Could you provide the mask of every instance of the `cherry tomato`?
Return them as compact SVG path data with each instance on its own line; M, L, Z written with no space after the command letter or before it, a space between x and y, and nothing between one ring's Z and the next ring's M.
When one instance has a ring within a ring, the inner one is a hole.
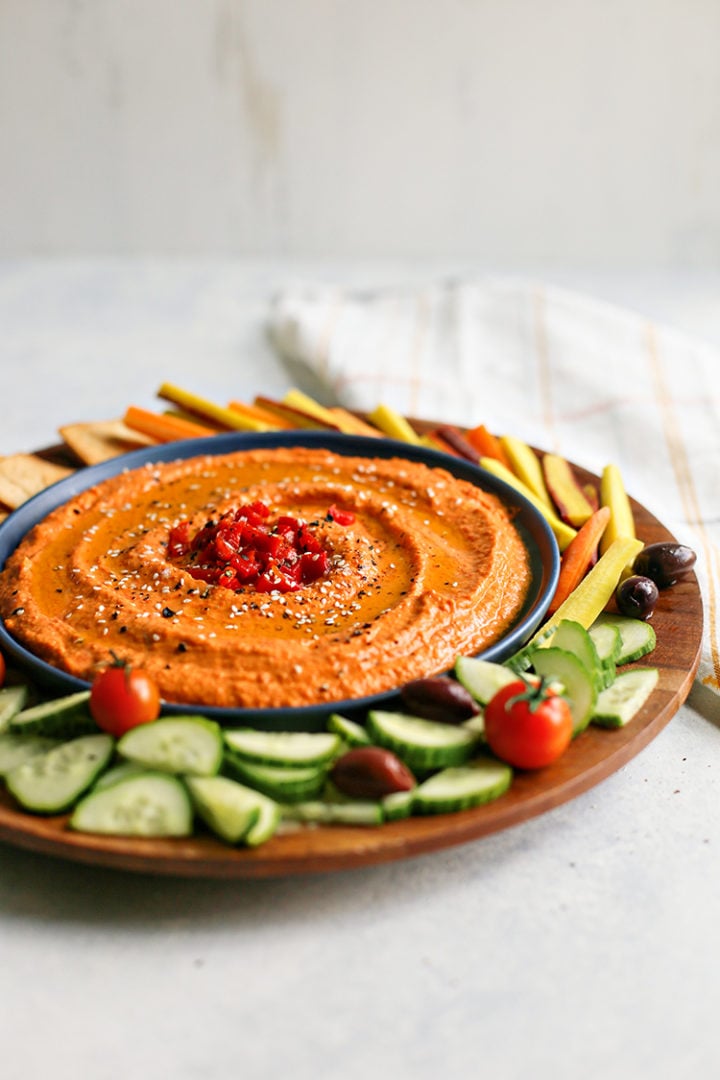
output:
M132 728L156 719L160 711L160 696L156 685L147 673L122 662L117 661L98 673L92 685L89 704L91 713L100 728L115 737L119 737Z
M520 680L503 687L488 703L485 710L485 731L489 747L497 757L518 768L525 769L540 768L556 760L565 750L572 739L573 725L571 710L565 698L549 690L543 679L537 687Z
M2 686L4 682L6 671L6 667L4 658L1 652L0 654L0 686Z

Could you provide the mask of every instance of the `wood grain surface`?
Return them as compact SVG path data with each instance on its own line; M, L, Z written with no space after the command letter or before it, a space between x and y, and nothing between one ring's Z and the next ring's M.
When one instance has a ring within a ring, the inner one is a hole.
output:
M473 841L532 818L573 798L602 781L640 752L669 722L688 694L700 659L703 616L700 588L694 575L686 581L662 592L652 621L657 633L657 648L639 664L659 667L659 684L641 712L624 729L608 730L590 726L554 765L532 773L517 773L508 794L485 806L459 813L407 819L377 827L304 826L282 833L257 849L234 849L205 834L182 840L143 840L74 833L67 828L67 816L39 817L20 812L4 789L0 792L0 840L52 856L129 871L196 877L233 878L257 878L343 870L402 859ZM662 523L638 502L633 501L638 536L647 543L674 539ZM577 470L583 481L597 480L582 469Z

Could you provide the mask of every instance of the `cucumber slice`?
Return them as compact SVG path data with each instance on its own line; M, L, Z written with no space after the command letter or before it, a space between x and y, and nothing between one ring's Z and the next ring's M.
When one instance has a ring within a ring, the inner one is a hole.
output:
M617 657L621 650L621 640L620 633L617 627L609 623L595 622L588 632L594 643L601 667L602 689L611 685L615 678Z
M571 709L573 720L573 736L577 735L587 727L591 719L598 695L597 689L593 678L576 655L552 646L538 649L532 655L532 660L536 673L550 680L557 680L563 685L563 692Z
M25 735L16 735L12 733L0 733L0 776L4 775L11 770L35 757L39 756L60 745L58 741L45 736Z
M406 818L412 814L415 794L415 789L408 791L401 791L392 793L384 797L381 802L384 817L386 821L392 821Z
M448 725L404 714L370 710L368 714L368 727L372 738L378 745L393 750L411 768L441 768L447 766L461 764L468 760L479 740L479 734L462 726Z
M342 739L334 732L270 732L251 729L226 730L224 736L227 747L243 758L256 762L294 767L327 764L342 748Z
M250 846L256 846L268 840L275 832L280 821L280 806L274 801L246 786L224 776L186 778L186 782L198 814L213 832L222 839L233 844L243 842Z
M101 791L112 786L116 783L129 778L147 774L148 769L141 765L130 761L125 761L117 764L103 772L98 778L93 786L93 792Z
M340 736L347 746L351 748L370 745L370 738L364 726L337 713L333 713L328 718L327 724L328 730Z
M98 728L89 711L88 706L90 691L81 691L74 694L41 703L21 711L9 721L8 729L14 733L34 734L69 739L78 735L96 733Z
M6 687L0 690L0 733L5 732L8 728L10 722L25 707L29 693L29 688L25 685L19 685Z
M591 720L599 726L615 728L624 726L632 720L645 703L657 685L659 674L657 668L634 668L618 673L614 683L599 695Z
M116 747L121 756L145 767L170 773L209 776L218 772L222 760L223 746L221 730L218 724L204 717L192 715L168 717L135 727L122 736Z
M552 647L561 649L573 654L579 659L592 679L598 692L602 689L603 681L602 668L594 642L586 629L577 622L569 620L564 620L559 624L552 641Z
M596 620L592 627L612 626L619 632L621 643L620 650L615 659L616 665L620 666L638 660L652 651L656 645L656 635L653 627L647 622L629 617L607 613L602 613Z
M287 805L281 808L284 820L297 821L309 824L375 826L382 825L385 819L382 803L368 800L328 801L316 800Z
M69 821L70 827L77 831L118 836L147 837L185 837L192 833L192 807L187 793L178 779L166 773L143 772L120 779L109 786L96 788L78 803Z
M485 705L498 691L511 682L516 681L517 677L516 673L508 667L477 658L460 656L455 662L454 672L459 682L480 704Z
M325 785L327 772L325 766L308 766L300 767L278 766L245 760L231 751L226 751L224 759L224 769L233 778L279 802L293 802L313 799L320 795Z
M81 736L73 741L62 743L41 756L36 757L9 771L5 778L8 790L23 807L33 812L50 814L62 812L70 808L91 785L110 760L115 744L111 736L104 734Z
M511 767L488 756L478 756L462 766L444 769L420 784L414 793L413 812L420 814L433 814L459 811L480 805L493 800L505 793L511 785L513 773Z

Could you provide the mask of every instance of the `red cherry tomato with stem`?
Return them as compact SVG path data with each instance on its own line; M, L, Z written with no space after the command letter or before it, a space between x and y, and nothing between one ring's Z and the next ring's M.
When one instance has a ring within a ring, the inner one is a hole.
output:
M161 703L158 688L150 676L142 670L134 668L113 655L115 661L97 675L92 685L89 705L91 714L101 729L118 738L133 727L156 720L160 712Z
M565 698L550 690L543 678L537 686L520 679L502 688L488 703L485 710L485 731L488 744L493 753L502 760L520 769L534 769L543 767L557 760L566 749L572 739L573 725L571 710Z

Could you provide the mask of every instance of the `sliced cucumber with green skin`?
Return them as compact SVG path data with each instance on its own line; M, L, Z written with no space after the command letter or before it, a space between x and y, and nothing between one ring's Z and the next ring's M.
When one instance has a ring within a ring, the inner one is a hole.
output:
M413 813L425 815L460 811L484 804L499 797L507 791L512 782L513 772L511 766L481 754L462 766L446 768L420 784L414 793Z
M239 844L247 834L258 822L260 815L260 808L257 800L248 797L243 786L223 777L196 777L186 779L187 786L196 810L198 814L218 837L233 845Z
M620 666L636 661L651 652L656 647L656 635L653 627L647 622L629 617L607 613L602 613L596 620L592 627L605 626L614 626L620 634L621 644L620 651L615 658L616 665Z
M598 696L596 682L576 655L565 650L552 646L536 650L532 655L532 660L536 673L551 681L557 681L561 683L573 717L573 737L583 731L590 722Z
M461 685L482 705L487 704L496 693L505 686L517 679L517 674L507 666L486 661L479 658L461 656L456 660L454 672Z
M364 726L337 713L333 713L328 717L327 724L328 730L340 736L346 745L351 748L370 745L371 740Z
M238 755L248 760L275 765L294 766L322 765L331 761L342 748L343 742L338 734L331 732L270 732L251 729L226 730L224 736L227 747Z
M129 761L124 761L109 768L100 775L93 786L93 791L99 791L112 786L116 783L137 776L146 774L149 770L142 765Z
M166 717L133 728L120 738L117 747L118 753L124 758L151 769L158 769L169 773L202 776L214 775L220 768L224 749L221 729L218 724L204 717L193 715Z
M193 824L192 806L187 792L179 779L166 773L147 771L118 780L109 786L96 788L78 803L69 821L70 827L77 831L114 836L150 837L183 837L191 835Z
M0 690L0 733L5 732L8 728L10 721L19 714L26 704L29 694L29 688L25 685L7 686Z
M406 818L412 814L415 794L415 789L408 791L404 791L394 792L384 797L381 801L382 810L386 821L392 821Z
M368 727L371 737L378 745L394 751L411 769L438 768L465 763L472 754L479 740L479 735L462 725L443 724L404 714L371 710L368 714Z
M274 800L238 782L223 776L185 778L187 786L198 814L212 831L222 839L233 844L242 842L250 846L256 846L270 839L277 829L281 815L281 808Z
M44 814L60 813L70 808L91 785L108 763L114 750L114 741L110 735L96 734L81 737L59 745L40 756L34 758L8 772L5 779L9 791L22 806L31 811Z
M326 766L314 766L294 767L271 765L247 760L227 749L224 758L223 771L242 783L246 784L278 802L293 802L314 799L320 795L325 785L327 773Z
M89 711L88 704L90 695L90 691L81 691L74 694L44 702L22 710L9 721L8 730L17 733L45 735L61 738L72 738L79 735L97 732L98 728Z
M0 776L4 776L8 772L31 759L46 753L60 744L58 740L46 736L26 735L19 735L7 733L0 733Z
M618 628L610 623L601 623L595 622L588 632L594 643L601 668L602 690L611 685L614 680L616 673L617 658L621 650L621 637Z
M593 723L603 727L616 728L624 726L634 718L646 702L657 685L659 677L658 668L634 668L618 673L614 683L599 695L592 719Z
M575 655L581 662L592 679L598 692L603 688L603 679L602 668L595 644L588 632L581 624L570 620L563 620L558 626L553 639L552 648L559 648Z
M361 800L353 800L333 802L316 800L282 806L283 819L310 824L376 826L383 824L385 817L381 802Z

